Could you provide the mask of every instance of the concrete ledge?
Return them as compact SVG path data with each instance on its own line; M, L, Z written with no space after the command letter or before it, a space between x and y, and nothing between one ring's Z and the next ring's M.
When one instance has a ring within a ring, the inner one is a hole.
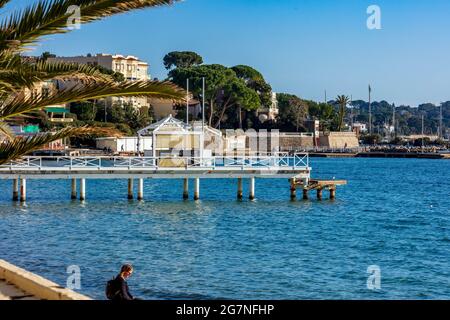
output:
M46 300L91 300L91 298L62 287L55 283L9 263L0 259L0 279L3 279L13 284L18 288L29 294L33 295L38 298Z

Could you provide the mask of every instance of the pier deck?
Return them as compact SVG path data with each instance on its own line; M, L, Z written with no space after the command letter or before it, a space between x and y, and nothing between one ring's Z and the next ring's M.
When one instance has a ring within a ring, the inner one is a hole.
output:
M308 154L300 154L276 153L271 155L257 156L220 156L199 158L193 157L56 157L25 157L5 165L0 165L0 179L8 179L13 180L13 201L26 201L26 183L28 179L72 179L72 199L77 198L77 180L79 180L79 188L80 200L85 200L86 186L86 179L128 179L128 198L133 200L133 180L138 179L138 200L143 200L143 185L145 179L184 179L183 199L188 199L188 179L194 179L195 185L195 200L199 200L200 179L223 179L236 178L238 182L238 198L242 198L242 179L249 179L249 198L253 200L255 196L255 179L294 179L307 182L309 180L311 171Z

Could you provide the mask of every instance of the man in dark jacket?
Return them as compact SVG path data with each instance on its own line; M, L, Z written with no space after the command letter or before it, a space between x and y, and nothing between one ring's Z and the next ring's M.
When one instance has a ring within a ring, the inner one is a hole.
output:
M126 264L121 267L121 270L119 274L115 279L116 284L115 286L117 289L117 293L114 298L113 301L131 300L135 300L135 298L130 294L128 285L126 279L127 279L132 275L133 271L133 267L129 264Z

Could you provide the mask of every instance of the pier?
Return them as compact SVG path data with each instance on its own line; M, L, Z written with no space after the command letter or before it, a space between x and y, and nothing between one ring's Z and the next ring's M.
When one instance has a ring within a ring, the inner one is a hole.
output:
M239 200L243 199L243 182L247 180L249 192L248 197L251 201L256 199L255 187L258 179L287 179L309 185L311 169L308 154L275 153L271 155L257 156L218 156L197 158L197 157L54 157L25 157L5 165L0 166L0 179L8 179L12 181L12 201L27 202L27 181L35 179L64 179L70 181L70 190L67 197L84 201L88 196L89 180L96 179L124 179L128 181L126 195L129 200L135 199L133 192L134 182L138 182L138 189L137 200L144 200L144 181L148 179L181 179L183 182L182 199L189 200L189 186L191 181L194 188L194 200L200 200L201 179L236 179L237 185L237 196Z
M347 185L347 180L326 180L310 179L306 182L303 180L298 181L294 179L291 179L291 199L296 199L296 192L297 188L301 188L303 192L303 200L309 200L309 191L315 190L317 194L317 199L322 201L323 197L323 190L329 190L329 199L333 201L336 197L336 192L337 186Z

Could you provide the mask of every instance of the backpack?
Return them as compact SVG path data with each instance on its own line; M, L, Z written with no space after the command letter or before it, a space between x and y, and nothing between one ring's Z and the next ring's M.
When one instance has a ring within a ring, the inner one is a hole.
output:
M119 293L120 289L117 288L117 283L116 278L114 278L108 281L107 280L105 292L107 299L112 300L115 298L118 293Z

